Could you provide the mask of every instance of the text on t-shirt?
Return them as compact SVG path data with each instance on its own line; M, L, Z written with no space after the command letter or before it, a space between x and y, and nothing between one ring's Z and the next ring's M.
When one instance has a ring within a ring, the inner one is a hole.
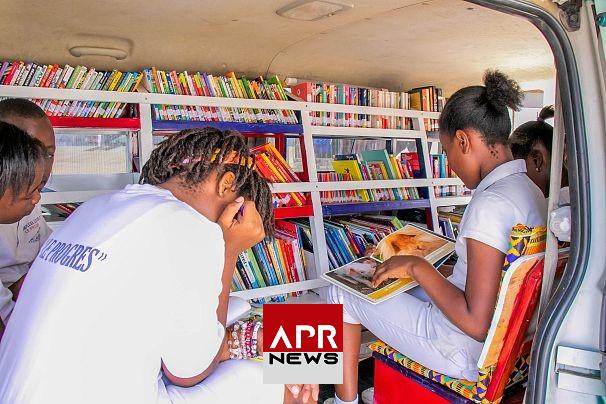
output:
M107 257L106 253L96 248L79 244L66 243L50 238L44 245L38 256L41 259L54 264L58 263L63 266L82 272L86 272L91 266L95 260L100 261L104 261Z

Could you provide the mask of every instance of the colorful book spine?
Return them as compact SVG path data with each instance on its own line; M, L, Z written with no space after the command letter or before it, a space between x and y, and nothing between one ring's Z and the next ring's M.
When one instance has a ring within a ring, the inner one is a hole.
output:
M42 88L52 88L80 90L131 91L136 91L141 81L142 74L138 72L121 72L116 70L112 72L99 72L95 69L80 65L75 67L68 65L61 67L57 64L41 65L31 62L25 63L21 61L5 61L0 63L0 85L24 86ZM129 111L129 104L125 103L40 99L31 100L38 105L50 116L89 117L111 118L122 117Z
M202 72L191 73L186 71L180 72L173 71L169 72L161 71L151 67L143 71L145 78L142 83L146 91L154 93L171 94L180 94L198 96L272 100L277 101L287 101L288 97L281 82L276 75L267 80L260 77L249 81L245 76L237 77L234 72L229 72L224 75L215 76ZM165 120L216 121L254 123L261 123L298 124L298 120L294 111L287 109L274 109L270 110L236 107L209 107L162 105L153 105L154 119Z
M409 94L405 92L395 92L383 89L356 86L348 84L337 84L321 82L304 82L291 87L291 93L304 101L324 103L402 109L410 109ZM412 129L412 121L408 118L393 116L376 116L364 114L356 114L336 112L312 112L312 124L322 126L359 127L368 127L388 129Z

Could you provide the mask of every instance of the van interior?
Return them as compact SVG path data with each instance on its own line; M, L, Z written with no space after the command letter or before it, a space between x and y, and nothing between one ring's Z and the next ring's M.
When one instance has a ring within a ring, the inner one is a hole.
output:
M169 2L153 0L87 2L81 1L58 0L50 2L1 2L0 7L0 39L2 60L30 60L38 63L80 65L110 70L139 71L152 66L165 70L198 71L221 74L231 71L251 77L277 75L287 87L308 81L341 83L400 91L426 86L442 87L446 99L459 88L479 84L486 69L499 69L516 80L527 94L522 109L511 113L513 127L535 119L543 106L556 104L554 140L563 144L565 136L575 135L570 123L575 94L564 75L572 73L562 44L563 28L552 28L561 10L553 1L540 0L524 4L517 1L496 1L428 0L359 0L326 2L330 7L316 20L312 20L315 9L291 12L279 12L292 2L284 0L245 1L180 0ZM76 190L90 179L78 175L95 172L99 186L110 188L116 184L102 176L113 172L106 166L89 169L84 159L75 165L67 154L63 162L58 151L56 174L72 174L55 184L64 190ZM577 169L588 162L582 153L575 158L568 157L572 193L578 195L581 189L576 185L583 175ZM371 359L360 364L360 388L373 386ZM563 147L554 147L552 169L562 170ZM502 402L522 402L522 389ZM79 134L79 129L67 130L57 130L58 137ZM586 222L581 216L573 214L574 229ZM572 196L573 212L581 206L581 196ZM320 402L333 394L329 387L323 388ZM570 146L575 142L567 137L568 152L581 150ZM582 12L583 25L588 23L589 13ZM576 55L577 64L582 56Z

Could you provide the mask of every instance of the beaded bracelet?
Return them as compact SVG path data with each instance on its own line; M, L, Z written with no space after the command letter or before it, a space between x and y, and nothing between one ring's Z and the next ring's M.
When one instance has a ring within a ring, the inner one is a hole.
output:
M262 322L252 320L236 322L232 327L228 341L228 350L230 354L230 359L247 359L254 358L259 356L258 347L258 335L259 331L262 327Z
M252 336L252 349L255 354L255 358L259 356L258 343L258 333L261 328L262 330L262 324L259 320L254 324L254 328Z

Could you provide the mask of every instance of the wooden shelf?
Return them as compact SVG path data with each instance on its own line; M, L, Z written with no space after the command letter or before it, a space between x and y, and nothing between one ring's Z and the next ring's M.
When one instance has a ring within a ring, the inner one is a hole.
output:
M259 133L288 133L299 134L303 133L303 126L290 124L273 124L253 123L231 122L207 121L193 121L177 120L173 121L165 120L152 120L152 127L154 131L177 132L186 129L205 127L210 126L222 130L236 130L240 132Z
M93 128L100 129L116 129L139 130L141 126L139 118L101 118L79 117L53 116L49 118L53 127L58 128L85 128L89 129Z
M466 196L458 196L440 197L436 197L435 200L435 206L442 207L440 206L444 206L465 205L469 203L471 199L470 195Z
M353 203L323 204L322 207L323 214L328 216L333 215L341 215L390 210L397 210L421 208L430 208L430 203L428 199L415 199L413 200L391 201L367 202Z

